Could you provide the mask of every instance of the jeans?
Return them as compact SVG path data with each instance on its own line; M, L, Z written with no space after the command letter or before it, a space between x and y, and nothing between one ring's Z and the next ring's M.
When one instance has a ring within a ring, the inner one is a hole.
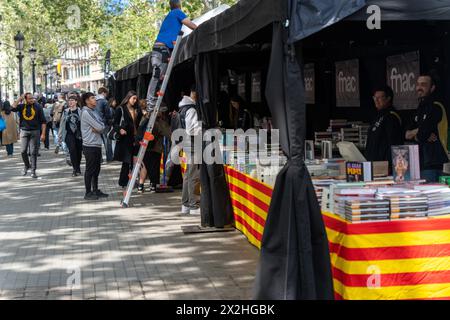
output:
M198 209L200 205L200 172L199 165L193 164L188 164L186 172L183 179L182 202L183 205L191 209Z
M84 178L85 180L85 184L86 194L90 193L90 192L94 191L94 192L98 190L98 178L100 173L101 167L102 149L98 147L89 147L83 146L83 152L85 156L86 162L86 166Z
M160 175L161 157L162 155L163 154L151 151L150 152L146 152L144 158L143 162L146 169L147 169L147 173L150 180L151 184L155 185L159 185L161 183L160 180Z
M428 183L438 182L439 181L439 177L442 176L442 171L440 170L433 169L429 170L422 170L421 173L421 179L424 179Z
M48 122L46 128L46 135L44 143L44 147L47 149L49 149L50 143L50 133L51 131L53 135L54 134L52 128L52 122Z
M156 95L158 89L161 85L168 67L168 62L170 58L171 54L170 50L165 46L154 46L153 50L151 54L151 62L153 69L151 81L150 81L147 93L147 100L148 104L153 106L156 105L157 96Z
M13 144L10 144L5 146L6 148L7 154L11 156L12 154L13 156L13 153L14 149Z
M82 156L82 140L76 138L74 134L72 134L68 133L65 140L68 147L71 162L73 167L73 171L76 172L81 172L80 167Z
M62 149L64 153L68 153L68 149L66 143L63 141L59 141L58 132L59 134L59 127L53 127L52 129L54 138L54 142L55 146L60 146Z
M38 143L40 136L40 130L34 130L30 131L26 130L21 130L20 134L21 144L21 153L24 164L27 169L32 169L32 171L36 171L37 166ZM30 161L28 154L28 149L30 149L31 157L31 166Z

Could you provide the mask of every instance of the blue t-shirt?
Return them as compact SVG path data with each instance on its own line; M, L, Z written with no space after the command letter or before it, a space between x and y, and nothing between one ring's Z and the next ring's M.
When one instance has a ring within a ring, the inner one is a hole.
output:
M163 22L158 36L155 42L160 42L165 44L169 48L174 48L173 42L176 41L178 35L181 30L182 26L182 21L188 17L181 9L172 9L166 17Z

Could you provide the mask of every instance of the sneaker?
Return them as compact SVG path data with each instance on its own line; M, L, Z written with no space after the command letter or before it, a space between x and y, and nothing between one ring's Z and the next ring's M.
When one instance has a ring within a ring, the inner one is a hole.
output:
M81 176L82 175L81 170L77 170L76 173L77 176Z
M77 173L78 172L74 171L73 170L72 177L77 177Z
M60 147L58 146L56 146L55 150L55 154L58 154L59 153Z
M197 216L201 214L200 208L196 208L198 209L190 209L190 210L189 214L191 215L195 215Z
M28 174L28 170L31 168L25 167L23 170L23 176L26 176Z
M157 188L158 187L154 184L151 184L150 187L150 192L156 192Z
M93 201L93 200L97 200L100 198L97 195L92 192L88 193L87 193L84 198L84 200Z
M138 189L138 193L144 193L144 184L139 184Z
M109 195L102 192L103 191L97 190L93 192L98 198L105 198L109 197Z
M31 176L33 179L37 179L38 177L35 171L32 171Z
M182 207L181 211L183 215L188 215L190 212L190 208L183 205L182 206Z

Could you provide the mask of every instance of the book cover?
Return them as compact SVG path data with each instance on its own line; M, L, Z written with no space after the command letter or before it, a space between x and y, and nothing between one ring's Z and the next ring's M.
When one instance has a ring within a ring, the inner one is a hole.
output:
M406 145L402 146L392 146L393 170L394 181L397 183L401 183L420 179L420 169L418 149L418 145Z
M347 162L346 165L346 172L347 182L366 182L371 181L373 180L372 171L372 163L370 162Z

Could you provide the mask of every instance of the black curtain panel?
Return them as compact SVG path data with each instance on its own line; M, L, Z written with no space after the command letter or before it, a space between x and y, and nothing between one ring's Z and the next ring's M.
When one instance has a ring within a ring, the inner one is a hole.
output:
M233 223L233 211L228 186L226 181L224 169L222 164L205 164L204 159L200 169L201 189L201 223L203 227L211 227L222 228ZM196 85L200 115L203 125L204 130L212 129L217 127L218 68L218 56L216 52L197 55L195 65ZM204 143L203 150L207 146Z
M287 40L287 29L280 23L275 23L272 46L272 52L266 88L266 97L272 113L275 127L281 129L281 135L287 135L287 139L282 148L290 160L279 174L276 182L262 240L261 255L255 283L255 298L262 300L333 299L334 295L328 241L320 209L309 174L303 160L306 121L302 72L296 56L294 47L285 45Z

